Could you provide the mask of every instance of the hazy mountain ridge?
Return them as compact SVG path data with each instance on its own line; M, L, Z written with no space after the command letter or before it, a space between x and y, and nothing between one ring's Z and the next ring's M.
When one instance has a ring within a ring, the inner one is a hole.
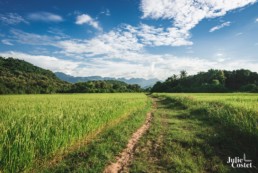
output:
M90 81L105 80L115 80L124 82L128 84L137 84L141 86L142 88L151 87L159 80L154 78L155 79L148 79L148 80L141 78L132 78L128 79L124 78L118 78L106 77L96 76L80 77L76 77L69 75L66 74L61 72L56 72L55 75L60 79L71 83L84 82Z

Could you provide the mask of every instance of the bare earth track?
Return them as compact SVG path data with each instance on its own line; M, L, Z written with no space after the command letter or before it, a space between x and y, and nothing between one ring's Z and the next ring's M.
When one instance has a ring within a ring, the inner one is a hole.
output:
M132 159L134 153L135 147L137 143L142 136L149 128L151 123L152 117L152 112L148 112L147 115L145 123L132 135L131 139L129 139L127 146L119 155L116 160L117 160L116 162L109 165L105 168L103 173L113 173L124 172L128 172L127 169L127 167Z

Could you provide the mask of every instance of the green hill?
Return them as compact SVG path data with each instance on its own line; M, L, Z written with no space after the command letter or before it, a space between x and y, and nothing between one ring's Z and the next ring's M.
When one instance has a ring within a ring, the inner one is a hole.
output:
M70 84L61 80L56 77L54 73L48 70L43 69L33 65L25 61L11 58L6 58L0 57L0 94L20 94L27 93L25 94L36 93L50 93L63 92L70 88Z
M25 61L11 58L6 58L0 57L0 94L28 94L67 93L103 93L126 92L141 92L142 90L140 86L136 84L128 84L124 82L115 80L98 80L83 82L79 82L72 84L61 80L52 72L33 65Z

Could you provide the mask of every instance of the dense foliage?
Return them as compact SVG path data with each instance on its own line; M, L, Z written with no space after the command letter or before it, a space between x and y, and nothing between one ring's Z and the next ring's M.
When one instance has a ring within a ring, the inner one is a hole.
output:
M194 75L187 76L186 71L181 71L179 77L178 75L174 75L170 77L164 82L158 82L152 87L151 92L258 92L258 74L249 70L242 69L233 71L219 70L210 69L208 72L199 72L198 74Z
M51 71L40 68L33 65L25 61L11 58L6 58L0 57L0 94L8 94L13 93L17 94L30 93L52 93L61 92L69 88L70 84L66 82L59 80Z
M124 82L113 80L106 80L102 81L96 81L80 82L73 84L70 90L66 92L73 93L107 93L124 92L141 92L142 90L140 86L136 84L127 84Z
M11 58L6 58L0 57L0 94L15 94L50 93L91 93L128 92L141 92L142 90L140 86L135 84L127 84L124 82L117 81L115 80L95 81L81 82L73 84L63 81L57 78L55 74L49 70L46 70L33 65L25 61Z

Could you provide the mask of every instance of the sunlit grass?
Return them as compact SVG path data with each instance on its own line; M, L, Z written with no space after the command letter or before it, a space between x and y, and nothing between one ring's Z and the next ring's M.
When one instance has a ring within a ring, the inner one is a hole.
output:
M179 94L166 93L162 94L154 94L154 95L166 97L176 101L181 104L188 108L190 108L192 112L197 112L205 114L211 118L215 119L226 125L234 127L242 133L249 135L253 135L258 137L258 108L257 110L258 104L258 94L240 93L213 94L209 93L197 93Z
M251 160L255 166L258 160L257 155L258 138L257 117L257 112L255 108L257 95L245 94L189 94L155 93L154 95L157 101L157 109L154 113L152 124L148 132L140 141L130 168L130 172L146 172L150 173L163 172L171 172L176 173L187 172L191 173L210 172L221 172L226 173L237 172L257 172L257 168L245 169L237 169L233 168L226 162L229 156L233 157L237 156L241 157L245 153ZM251 102L252 108L246 106L241 103Z
M175 93L171 94L164 94L167 95L175 97L187 97L192 98L195 100L199 101L212 102L217 101L230 105L247 109L250 109L254 111L258 111L258 94L252 93Z
M51 157L57 152L64 151L79 140L87 138L87 136L107 127L115 121L144 108L147 103L147 97L143 94L68 94L66 95L24 95L2 96L0 98L1 105L0 106L0 171L7 172L21 172L28 169L34 164L36 160L43 160Z

